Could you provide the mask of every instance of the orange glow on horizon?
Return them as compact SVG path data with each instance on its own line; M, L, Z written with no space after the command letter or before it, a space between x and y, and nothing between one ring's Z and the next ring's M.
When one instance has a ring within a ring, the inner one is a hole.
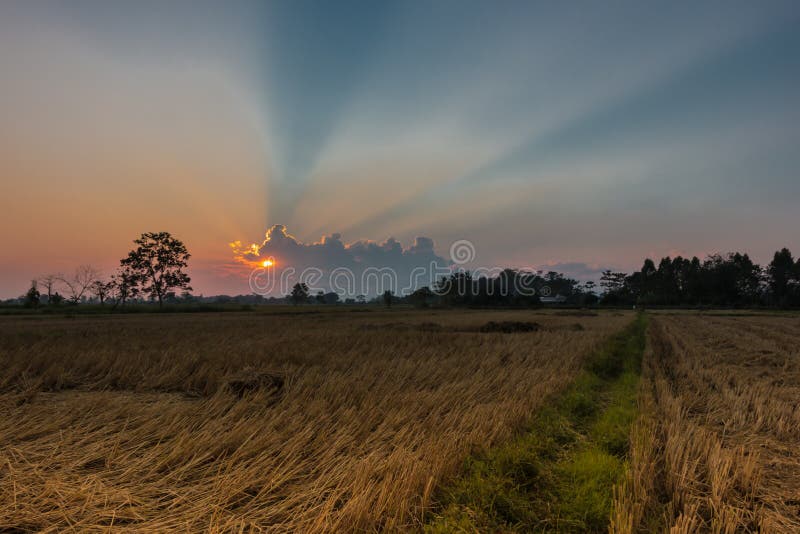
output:
M274 265L274 261L270 259L267 259L262 262L262 267L270 267Z

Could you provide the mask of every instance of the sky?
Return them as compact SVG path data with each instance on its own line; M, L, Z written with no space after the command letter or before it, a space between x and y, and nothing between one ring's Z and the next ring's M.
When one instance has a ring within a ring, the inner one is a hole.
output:
M168 231L187 244L195 294L248 293L252 262L275 252L329 269L348 263L407 268L432 258L447 262L452 243L468 239L474 253L465 267L546 268L588 280L604 269L637 270L645 256L694 255L741 250L764 264L783 245L800 253L800 175L800 5L796 2L705 2L363 1L143 1L137 2L8 0L0 3L0 298L21 295L34 277L90 263L110 275L141 232ZM249 244L255 244L258 258L246 257ZM264 242L267 231L282 241ZM290 259L274 257L284 267Z

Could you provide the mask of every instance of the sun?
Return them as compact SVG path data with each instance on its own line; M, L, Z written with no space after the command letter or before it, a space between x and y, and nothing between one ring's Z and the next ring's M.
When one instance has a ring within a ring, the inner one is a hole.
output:
M270 267L274 265L274 261L270 259L266 259L260 264L264 267Z

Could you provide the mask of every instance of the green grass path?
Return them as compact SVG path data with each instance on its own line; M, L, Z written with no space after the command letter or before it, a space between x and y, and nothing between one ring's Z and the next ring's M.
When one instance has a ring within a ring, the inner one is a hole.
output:
M467 460L461 475L438 493L439 510L430 515L425 533L480 532L608 532L614 485L624 478L631 426L637 414L636 396L645 341L646 317L640 314L632 324L611 338L590 358L573 385L539 411L523 434L509 443Z

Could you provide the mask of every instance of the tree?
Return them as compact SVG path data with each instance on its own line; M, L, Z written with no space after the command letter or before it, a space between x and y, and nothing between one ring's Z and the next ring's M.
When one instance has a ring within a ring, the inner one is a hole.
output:
M435 296L428 286L425 286L414 291L408 298L409 302L415 307L420 308L425 308L429 307L430 303L435 299Z
M65 286L69 295L69 300L74 304L79 303L86 294L92 285L99 278L100 272L90 265L82 265L77 268L71 277L62 277L59 279Z
M612 272L610 269L602 272L600 283L600 285L604 290L606 294L619 292L624 288L626 275L621 272Z
M30 289L26 293L23 297L23 302L25 307L38 307L40 300L40 293L37 287L37 280L32 280Z
M102 307L113 288L113 282L104 282L101 280L97 280L89 287L92 293L100 302Z
M767 268L768 281L771 292L775 300L779 304L785 304L789 296L790 286L793 276L796 267L791 253L786 247L780 251L775 253L772 261Z
M595 292L596 284L594 281L589 280L581 284L576 285L573 296L568 302L572 304L577 304L583 306L596 304L599 300L599 298Z
M54 290L59 281L63 279L63 275L59 274L50 274L42 276L38 279L38 284L42 286L46 292L48 300L48 304L53 303L53 295L55 292Z
M602 273L600 281L600 285L603 290L602 303L614 305L635 303L639 295L642 285L641 280L643 275L641 271L637 271L628 276L622 272L615 272L607 270Z
M130 268L126 267L120 269L116 274L111 276L111 292L114 296L115 301L114 306L120 305L124 306L127 300L136 297L139 291L136 274Z
M736 287L737 299L740 303L745 304L756 302L758 298L763 277L763 269L752 261L747 254L741 254L737 252L728 258L733 264L736 280Z
M339 295L335 292L328 292L323 295L323 303L329 305L334 305L339 303L340 299Z
M391 308L391 306L393 298L393 292L390 290L386 290L383 294L382 296L384 304L389 308Z
M472 275L469 271L462 270L458 270L447 276L443 276L435 285L435 291L442 301L448 305L465 305L469 304L477 292L478 287L478 283L474 281Z
M129 252L128 256L120 261L121 267L130 269L134 276L137 284L145 294L149 295L151 299L157 299L161 309L165 297L175 289L191 290L190 277L183 271L188 265L188 260L191 256L183 243L166 232L151 233L143 233L140 238L134 241L137 247Z
M295 284L292 289L290 296L290 298L295 305L308 300L309 294L309 290L308 286L304 283L300 282Z
M696 304L701 302L704 296L703 274L702 265L698 257L694 256L685 266L685 291L688 297L688 303L692 304Z

